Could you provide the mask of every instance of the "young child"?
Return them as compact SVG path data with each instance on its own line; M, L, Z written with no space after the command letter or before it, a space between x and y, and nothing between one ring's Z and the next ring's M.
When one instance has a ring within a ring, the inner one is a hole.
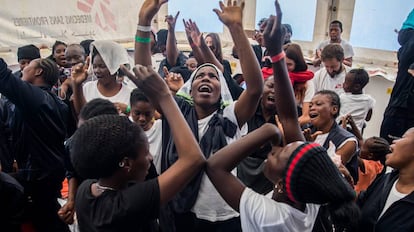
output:
M383 138L374 136L367 139L365 141L361 146L359 162L359 181L355 186L355 190L358 195L361 191L365 191L374 180L378 174L383 173L385 162L385 156L391 152L389 143Z
M155 121L155 114L156 110L149 100L145 95L140 89L136 88L131 92L130 103L131 108L130 119L134 122L138 124L144 131L147 136L149 145L149 149L151 154L153 158L153 163L155 166L157 173L160 174L161 172L161 156L162 148L161 144L162 140L162 121L159 119Z
M369 76L367 72L363 69L353 69L347 73L343 86L345 93L340 95L340 100L341 104L340 113L339 119L348 114L350 114L354 120L359 130L363 133L363 129L365 121L369 121L371 119L372 111L375 101L370 95L363 93L363 88L368 84L369 80Z

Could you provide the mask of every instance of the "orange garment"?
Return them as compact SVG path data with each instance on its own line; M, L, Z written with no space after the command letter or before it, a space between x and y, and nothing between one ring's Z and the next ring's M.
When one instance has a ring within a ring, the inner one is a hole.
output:
M363 173L359 167L358 171L359 175L359 179L357 185L355 185L355 190L358 194L362 191L366 190L369 186L374 180L379 173L381 173L383 166L379 161L368 160L362 159L363 162L365 167L365 173Z
M61 198L66 199L67 199L68 195L68 181L66 177L62 183L61 196Z

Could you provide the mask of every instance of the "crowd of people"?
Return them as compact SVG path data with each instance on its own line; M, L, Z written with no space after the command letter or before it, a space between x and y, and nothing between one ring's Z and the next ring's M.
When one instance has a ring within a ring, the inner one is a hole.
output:
M352 68L353 47L340 37L344 27L340 21L334 19L329 26L329 40L319 43L313 63L306 64L300 45L291 41L293 31L291 25L282 23L282 10L278 0L274 1L275 15L261 20L254 36L257 44L252 46L243 27L244 2L220 2L214 12L230 33L234 44L232 54L239 62L241 71L234 75L228 60L224 59L219 34L213 33L204 35L192 19L183 20L186 36L192 51L188 55L177 48L175 28L180 12L165 17L168 28L155 32L151 26L154 17L166 0L145 0L139 11L132 65L126 49L116 42L87 40L75 45L56 40L49 57L43 58L35 45L21 46L17 52L20 70L13 73L0 57L0 222L2 230L15 232L84 231L231 231L414 231L412 216L414 209L414 113L411 106L414 101L414 8L399 31L398 71L396 81L381 127L381 135L364 139L363 133L375 107L375 99L363 92L370 79L366 70ZM319 68L315 73L308 69L308 65Z

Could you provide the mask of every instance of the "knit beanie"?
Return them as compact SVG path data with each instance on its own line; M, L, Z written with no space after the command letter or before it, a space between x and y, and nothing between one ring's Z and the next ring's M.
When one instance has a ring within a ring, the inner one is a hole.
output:
M32 60L40 58L40 52L39 48L34 45L30 45L23 46L18 48L17 53L18 61L25 59Z
M315 143L305 142L295 149L291 155L286 166L283 178L285 191L290 200L296 202L322 204L348 201L354 199L355 193L351 187L342 176L338 169L327 154L326 149Z

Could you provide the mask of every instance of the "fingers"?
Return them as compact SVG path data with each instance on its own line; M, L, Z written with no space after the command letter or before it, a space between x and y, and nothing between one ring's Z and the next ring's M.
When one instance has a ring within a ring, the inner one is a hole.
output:
M240 6L242 10L244 10L245 4L245 3L246 2L242 1Z
M132 80L136 80L137 79L135 75L124 65L120 65L120 69L126 74L128 78Z
M166 66L163 66L163 70L165 78L166 77L168 77L169 73L169 72Z
M277 15L276 16L278 21L278 25L281 25L282 15L282 13L280 5L278 0L275 0L275 4L276 12Z
M222 12L225 7L224 3L221 1L219 2L219 6L221 10ZM231 0L227 0L229 1Z
M86 72L89 68L90 63L91 59L90 56L88 56L85 61L84 68L84 69Z
M214 7L213 12L215 12L218 17L220 17L221 13L222 13L219 9L215 8Z
M180 13L180 11L178 11L175 16L174 19L176 20L178 17Z
M271 32L273 28L275 17L271 15L265 22L264 31L263 30L263 35L269 35Z

